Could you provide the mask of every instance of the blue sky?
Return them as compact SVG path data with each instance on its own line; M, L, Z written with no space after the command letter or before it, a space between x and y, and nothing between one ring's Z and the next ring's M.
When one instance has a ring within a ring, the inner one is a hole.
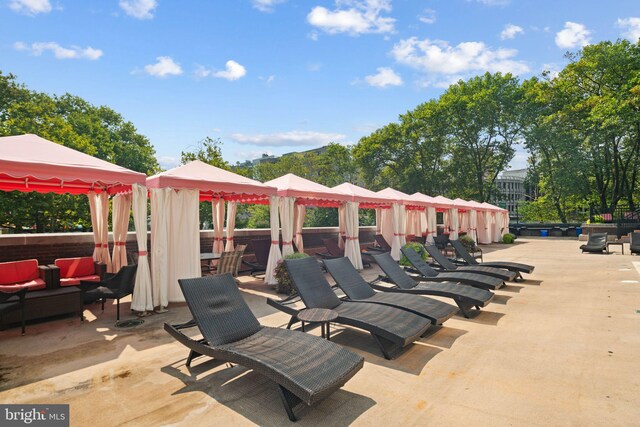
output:
M440 95L449 83L488 71L513 72L523 79L540 73L543 69L560 70L566 62L562 55L590 43L621 38L636 40L640 37L640 3L636 0L601 1L489 0L214 0L0 0L0 71L13 73L30 88L55 94L72 93L100 105L108 105L134 123L140 132L151 139L163 168L176 166L181 151L207 136L223 140L223 156L232 163L258 157L262 153L279 154L313 148L333 141L350 145L419 104ZM511 167L524 167L527 154L519 152Z

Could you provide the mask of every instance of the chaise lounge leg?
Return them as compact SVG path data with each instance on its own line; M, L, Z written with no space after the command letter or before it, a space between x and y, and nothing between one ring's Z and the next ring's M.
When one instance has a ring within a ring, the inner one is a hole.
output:
M294 422L298 421L293 411L293 408L298 405L302 401L300 399L288 390L280 385L278 385L278 388L280 396L290 421Z
M286 329L291 329L291 326L297 321L296 316L291 316L291 317L287 325ZM304 328L303 331L304 333Z
M388 340L373 333L371 333L374 340L380 349L385 359L390 360L394 358L402 349L402 346L395 344Z
M118 297L117 302L117 323L120 319L119 320L120 315L120 306L119 302L120 300Z
M453 298L456 303L460 311L463 315L466 318L470 318L470 316L469 309L473 306L469 304L465 304L463 300L460 298Z

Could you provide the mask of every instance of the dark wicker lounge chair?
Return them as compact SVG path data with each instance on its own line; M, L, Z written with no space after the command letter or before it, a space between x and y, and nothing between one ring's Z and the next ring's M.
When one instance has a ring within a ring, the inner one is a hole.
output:
M381 278L385 281L392 283L396 287L389 287L372 283L371 286L375 289L386 292L396 292L421 295L439 296L453 299L459 308L464 317L469 317L469 311L473 306L478 309L487 305L492 299L494 294L487 290L479 289L452 281L416 281L420 278L415 278L409 275L391 258L389 254L380 254L373 257L386 276ZM412 254L410 252L408 258L414 256L422 260L415 251L411 250ZM410 248L403 248L402 252Z
M448 253L453 253L453 250L449 245L450 242L448 234L439 234L441 235L436 235L434 238L434 244L440 251L446 255Z
M375 292L371 286L362 277L347 258L337 258L324 261L327 269L340 288L347 296L348 301L380 304L399 308L429 319L433 325L440 325L454 315L459 310L451 305L434 299L412 295L393 293Z
M435 245L427 245L425 248L431 257L444 271L451 272L464 272L475 273L487 276L498 278L504 281L514 280L517 273L500 268L481 266L458 266L445 257Z
M237 364L250 368L277 383L282 401L290 420L297 421L292 409L302 402L310 406L326 397L341 387L362 368L364 361L362 357L338 345L315 336L295 331L261 326L247 305L230 274L191 279L180 279L179 283L194 320L185 325L197 326L204 338L200 340L194 340L183 333L184 325L170 325L165 323L164 327L167 332L197 355L204 355L223 361ZM189 364L193 357L190 353Z
M19 290L10 292L0 291L0 317L7 313L14 311L21 310L21 325L22 329L21 331L22 335L25 335L25 299L28 289L26 286Z
M390 252L391 250L391 245L387 242L383 236L379 234L375 236L375 241L377 245L378 246L369 246L367 249L379 252Z
M81 281L79 287L83 293L84 300L96 300L101 299L102 307L103 312L106 299L115 299L117 302L117 314L116 325L120 319L120 299L133 293L135 282L135 277L137 269L137 264L122 267L116 274L109 278L98 282L86 281Z
M514 272L517 276L517 278L524 280L521 273L533 273L535 266L520 263L501 261L479 262L468 252L463 244L458 240L452 240L451 243L457 254L467 265L474 266L481 266L494 267L508 270Z
M407 257L413 268L414 272L420 275L423 281L427 281L442 282L446 281L453 282L458 282L464 285L468 285L482 289L491 290L495 290L504 286L504 281L498 278L488 276L469 272L455 272L437 271L426 263L412 248L407 247L401 249L402 253ZM379 260L375 260L380 264Z
M588 236L588 240L587 244L581 245L580 248L582 252L599 253L605 252L606 250L607 233L590 233Z
M335 239L322 239L327 251L325 252L315 254L323 259L327 259L344 258L344 249L340 248ZM361 252L363 267L370 267L372 262L371 255L367 252Z
M399 353L402 349L420 338L430 326L431 322L412 313L392 307L357 302L341 301L333 291L321 270L320 266L314 258L310 258L284 260L285 265L296 290L307 308L324 308L336 311L340 317L334 322L355 327L370 332L385 358L390 359ZM296 321L297 310L280 302L269 299L267 303L293 316L288 327Z
M632 232L630 236L630 248L631 254L639 254L640 252L640 232Z
M269 253L271 245L271 239L252 239L251 242L251 246L254 252L255 262L251 262L244 260L242 262L251 268L250 274L263 273L266 271L266 267L268 262Z

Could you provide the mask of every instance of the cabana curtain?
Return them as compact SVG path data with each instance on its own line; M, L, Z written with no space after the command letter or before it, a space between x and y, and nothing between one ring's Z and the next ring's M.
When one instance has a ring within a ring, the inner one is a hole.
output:
M138 255L137 270L134 289L132 297L131 309L137 311L144 312L153 310L152 287L147 248L147 188L138 184L132 184L132 201L133 213L138 249Z
M222 199L213 199L212 202L213 237L212 252L216 253L220 253L224 251L224 244L223 240L224 236L224 228L225 206L225 201Z
M108 224L109 202L107 193L103 192L102 193L88 192L87 196L89 200L95 247L93 257L95 261L105 264L108 272L112 272L112 264L108 246Z
M454 208L450 209L450 223L451 221L450 229L450 233L449 237L454 240L458 239L458 235L459 225L458 223L459 219L458 214L458 210L457 208Z
M168 282L169 270L168 256L169 246L169 223L168 219L170 207L170 195L173 190L169 188L150 189L151 214L152 218L151 225L151 245L152 249L151 258L151 265L153 305L159 307L161 312L168 304L168 290L169 286Z
M437 234L437 216L435 207L427 207L427 238L426 240L428 244L433 244L435 243L434 239Z
M113 272L118 272L120 268L127 265L127 257L126 244L129 221L132 201L131 194L123 194L114 195L112 202L113 208L112 220L113 224L113 237L114 243L112 260Z
M270 221L271 245L265 275L265 282L270 285L274 285L278 282L275 278L275 269L278 263L282 258L279 246L280 223L278 214L279 200L279 196L269 196L270 206Z
M469 233L474 240L474 242L479 243L478 240L477 225L478 227L477 220L477 211L475 210L470 210L468 211L469 215Z
M234 235L236 219L237 203L235 202L228 202L227 213L227 227L226 240L225 251L229 252L234 250Z
M394 260L398 261L400 258L400 249L402 245L401 238L403 228L402 216L403 206L398 204L394 203L391 210L392 212L392 220L393 236L391 244L391 255Z
M346 230L346 226L345 205L341 204L338 208L339 232L338 241L338 245L341 249L345 249L345 239L347 234Z
M293 197L282 197L280 200L280 215L282 230L282 256L283 258L290 254L294 253L293 246L293 222L295 198Z
M294 210L294 242L299 253L304 253L304 244L303 239L302 230L306 215L306 206L302 204L296 204Z
M346 235L345 251L345 255L357 270L362 270L363 266L359 241L359 224L358 217L359 203L355 202L344 202L344 211Z
M494 242L500 242L502 239L502 212L498 211L494 212L494 228L493 226L494 232L494 236L493 238Z

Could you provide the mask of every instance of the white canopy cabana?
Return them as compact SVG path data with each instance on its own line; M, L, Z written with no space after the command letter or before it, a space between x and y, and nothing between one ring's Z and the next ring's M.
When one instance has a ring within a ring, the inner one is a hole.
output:
M280 213L282 233L283 256L293 252L294 234L294 230L296 230L295 240L302 240L302 226L307 209L298 209L295 207L300 205L307 206L332 207L338 208L344 202L349 201L348 195L335 191L330 188L290 173L274 179L265 183L265 184L276 188L280 206Z
M147 178L147 186L150 190L151 198L151 231L152 273L154 288L154 305L163 308L170 302L185 301L176 280L181 279L201 276L200 259L199 201L213 201L214 236L221 236L224 200L231 202L269 204L269 197L275 195L276 189L246 177L210 165L197 160L187 164ZM230 224L227 233L227 243L232 242L234 224ZM214 241L213 251L222 249L222 240ZM275 257L279 257L278 241L271 245L276 247Z
M345 227L346 233L345 254L352 262L357 269L362 269L362 262L358 234L359 227L358 218L358 210L361 208L376 209L376 214L381 209L391 207L393 200L387 198L367 189L348 183L344 183L331 188L350 197L350 202L345 202L341 207L343 206ZM351 231L348 230L350 222L352 225ZM341 215L340 220L344 221Z
M440 206L432 197L419 192L417 192L411 195L411 197L422 202L427 206L424 209L424 214L426 220L422 227L425 227L426 243L431 245L435 243L434 239L437 235L437 211Z
M109 271L113 271L108 246L108 232L109 194L118 200L114 204L113 236L114 240L114 256L117 268L126 265L126 248L125 244L130 214L130 204L133 199L133 212L137 233L139 256L132 306L133 310L142 311L152 309L150 298L151 282L149 278L149 265L146 255L146 192L145 185L146 175L108 162L32 134L15 136L0 137L0 190L9 191L86 195L89 200L95 247L93 256L95 260L106 264Z

